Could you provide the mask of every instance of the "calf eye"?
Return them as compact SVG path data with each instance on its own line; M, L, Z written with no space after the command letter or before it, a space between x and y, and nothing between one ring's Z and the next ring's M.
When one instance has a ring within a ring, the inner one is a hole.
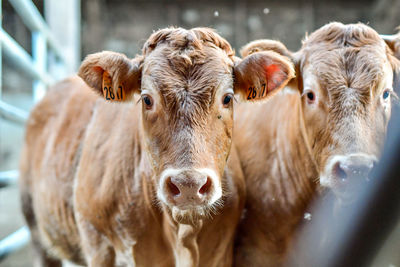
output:
M382 96L385 101L390 95L390 91L388 90L386 90L384 91Z
M225 95L223 99L223 104L225 107L229 107L228 106L232 99L232 95L228 94L229 95Z
M146 107L146 109L151 109L151 108L153 105L153 101L151 97L152 96L147 95L143 95L142 98L143 101Z
M314 101L315 100L315 96L313 92L311 92L311 91L307 93L307 97L310 101Z
M308 104L314 104L315 100L316 102L316 96L315 94L312 90L308 89L307 89L303 92L302 96L305 96Z

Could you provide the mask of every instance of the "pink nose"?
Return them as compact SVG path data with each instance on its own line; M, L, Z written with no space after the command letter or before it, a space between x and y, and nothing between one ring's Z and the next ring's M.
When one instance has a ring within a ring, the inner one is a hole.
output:
M213 184L212 180L207 174L196 171L182 171L172 176L168 176L165 180L165 194L170 203L179 207L187 206L200 205L206 204L208 200L212 197L212 192Z

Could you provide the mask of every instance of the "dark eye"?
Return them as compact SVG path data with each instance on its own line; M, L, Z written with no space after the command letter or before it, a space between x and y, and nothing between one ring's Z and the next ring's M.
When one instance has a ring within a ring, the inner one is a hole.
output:
M153 101L151 97L152 96L147 95L143 95L142 98L144 105L145 103L146 109L151 109L152 105L153 105Z
M385 101L390 95L390 91L388 90L386 90L384 91L382 96Z
M314 101L315 100L315 96L313 92L311 92L311 91L307 93L307 97L309 101Z
M225 95L223 100L223 104L226 108L228 106L232 99L232 95L228 95L230 94L226 95Z

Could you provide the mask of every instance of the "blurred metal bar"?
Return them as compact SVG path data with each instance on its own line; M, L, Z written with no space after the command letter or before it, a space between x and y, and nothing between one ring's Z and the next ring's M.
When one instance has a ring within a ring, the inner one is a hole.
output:
M246 15L248 11L247 10L247 2L245 1L237 0L235 1L234 2L235 12L234 16L235 38L235 44L237 47L241 47L247 43L248 39L248 28L245 23L242 22L247 21Z
M26 121L28 117L28 112L25 111L8 104L3 101L0 100L0 116L4 118L12 121L18 123L24 124Z
M30 238L30 234L29 230L27 226L25 226L0 241L0 261L6 257L9 254L21 248L27 244L29 242Z
M3 86L2 77L2 51L1 53L2 49L2 43L0 40L0 101L2 97L2 84ZM2 29L2 18L3 20L2 11L2 0L0 0L0 29Z
M372 173L373 181L361 192L359 202L360 210L351 212L351 219L345 227L349 227L354 224L357 225L351 233L343 238L343 243L333 266L364 266L370 263L377 253L388 236L393 230L400 218L400 168L398 158L400 154L400 117L399 110L396 109L388 128L388 136L385 145L384 151L379 163ZM342 211L347 213L347 208ZM358 212L359 216L355 216Z
M47 41L50 47L54 50L58 57L59 57L63 60L65 64L70 65L68 58L64 55L62 47L60 45L51 33L40 13L35 6L32 1L28 0L9 0L9 1L21 18L27 27L33 32L38 31L42 33Z
M2 44L2 48L6 56L10 58L12 62L18 66L21 70L25 72L31 77L35 79L39 79L40 80L47 85L53 84L53 79L46 73L42 72L37 69L33 63L32 59L28 53L11 37L2 29L0 29L0 40Z
M46 37L40 32L36 31L32 33L32 52L33 62L35 66L40 72L45 73L46 71L47 56L47 52ZM38 80L34 80L33 85L33 100L36 104L45 94L46 90L46 85L42 81Z
M11 171L6 171L0 172L0 188L3 187L13 184L14 184L17 182L19 175L19 174L18 170L9 170Z
M81 35L81 0L75 0L62 1L56 0L44 0L44 16L48 26L54 38L60 42L63 50L62 52L69 61L69 65L60 66L62 62L56 60L51 55L52 49L49 50L48 71L54 78L66 78L64 77L75 73L80 65L81 57L80 53L81 49L80 45Z
M353 266L369 266L381 247L400 219L400 166L398 160L400 153L400 115L398 109L394 109L393 115L388 128L388 134L382 156L378 164L371 174L371 180L362 186L358 186L358 195L355 191L355 201L345 205L337 201L336 197L329 191L323 198L317 199L316 207L312 211L313 219L304 226L289 258L289 266L305 266L309 267L318 266L330 267Z

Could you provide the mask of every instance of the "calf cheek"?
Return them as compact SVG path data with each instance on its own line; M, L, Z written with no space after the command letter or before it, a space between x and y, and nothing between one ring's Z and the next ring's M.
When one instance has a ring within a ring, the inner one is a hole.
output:
M370 144L373 144L374 146L372 149L373 154L379 155L380 154L383 147L387 132L389 117L390 119L390 112L389 110L389 114L382 112L381 114L377 114L376 117L376 123L371 128L372 134L371 132L371 137ZM390 123L389 126L390 128Z
M329 127L329 123L327 121L327 116L321 112L318 112L318 110L313 111L305 112L305 126L309 144L315 160L318 166L322 166L327 157L332 146L329 146L329 143L332 139L330 135Z
M163 159L163 155L168 148L169 135L167 134L169 133L166 123L160 117L156 121L152 120L151 122L147 120L143 120L144 132L144 139L146 143L146 149L150 158L153 168L156 174L158 174L162 168L164 164Z
M223 121L216 121L210 131L213 135L211 139L210 145L211 145L210 149L215 158L215 164L221 175L222 175L226 165L227 160L229 156L231 147L233 130L233 119L229 118Z
M332 139L331 135L329 135L327 131L323 131L324 134L319 135L321 136L316 137L316 144L313 149L314 157L316 160L318 167L319 165L319 170L324 170L324 168L329 158L330 157L335 154L339 154L339 147L337 143Z

